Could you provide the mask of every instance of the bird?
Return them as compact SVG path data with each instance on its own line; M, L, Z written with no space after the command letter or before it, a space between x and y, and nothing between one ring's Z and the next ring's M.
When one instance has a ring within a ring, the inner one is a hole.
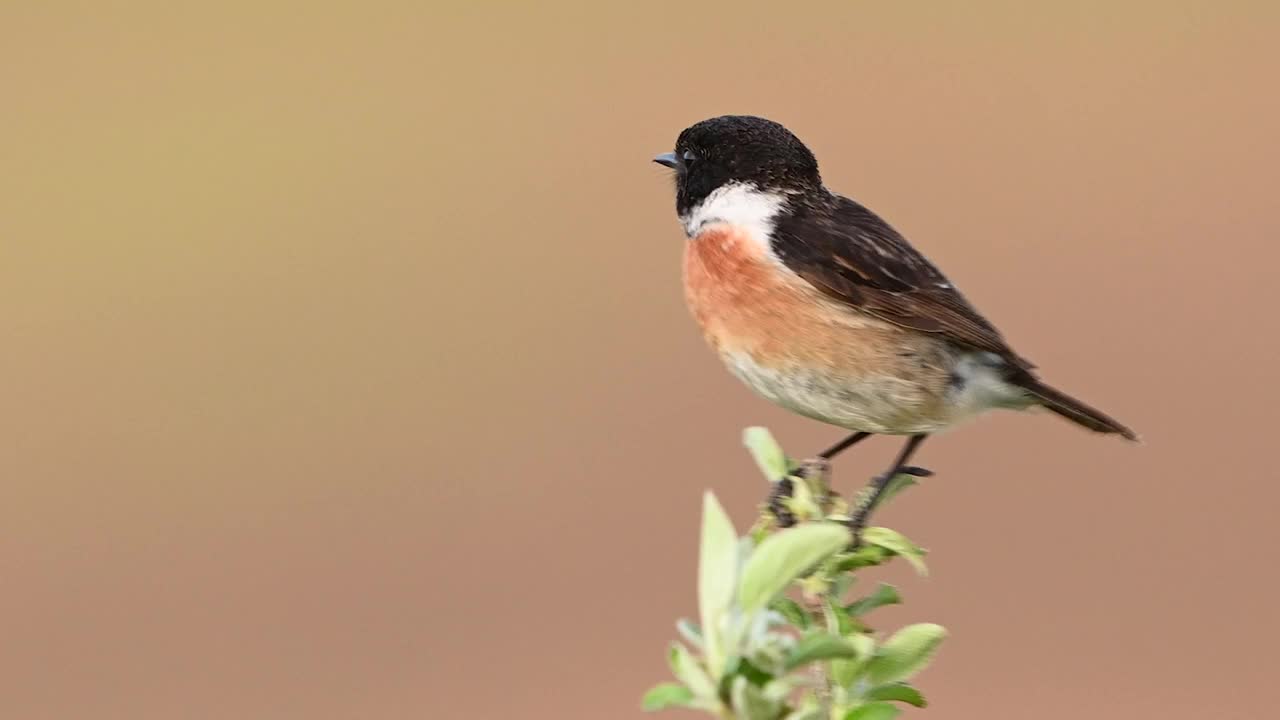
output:
M751 115L727 115L699 121L680 132L673 150L656 156L653 161L673 171L676 213L687 239L682 257L685 302L705 339L731 373L758 395L794 413L853 432L817 456L823 463L872 435L906 436L906 442L886 472L872 479L869 494L847 519L856 541L869 514L897 473L931 474L908 464L926 438L993 409L1043 408L1089 430L1137 441L1139 436L1121 422L1041 381L1033 364L1015 352L998 329L963 296L958 288L899 232L869 208L824 186L815 155L795 134L777 122Z

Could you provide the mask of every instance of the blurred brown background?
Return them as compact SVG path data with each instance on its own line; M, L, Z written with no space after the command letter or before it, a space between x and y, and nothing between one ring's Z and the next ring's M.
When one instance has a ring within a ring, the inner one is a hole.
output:
M720 368L685 316L678 283L681 243L666 172L648 161L692 121L727 112L763 114L788 124L818 152L829 184L875 207L926 250L1054 381L1136 426L1145 446L1090 436L1048 416L995 415L928 444L920 461L941 475L893 506L883 519L933 549L929 580L889 571L909 600L885 622L941 621L954 635L922 683L934 718L1257 718L1269 716L1277 661L1275 382L1280 95L1280 9L1266 2L929 3L516 5L207 3L208 7L11 2L0 10L0 716L7 718L635 718L642 690L667 676L663 654L676 617L695 613L693 570L699 494L712 486L744 526L765 488L738 443L743 425L768 424L795 454L815 451L841 434L756 401ZM836 478L850 489L881 468L898 443L880 439L839 462Z

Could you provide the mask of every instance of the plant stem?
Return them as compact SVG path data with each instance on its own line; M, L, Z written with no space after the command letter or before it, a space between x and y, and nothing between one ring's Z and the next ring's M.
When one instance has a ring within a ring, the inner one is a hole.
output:
M823 517L831 512L833 501L830 480L830 463L824 458L818 457L804 462L804 477L820 507ZM834 683L830 673L830 663L816 663L813 668L819 684L819 689L816 694L823 718L834 718ZM827 583L819 594L818 597L827 631L839 636L840 632L839 622L829 608L840 599L833 596L833 584Z

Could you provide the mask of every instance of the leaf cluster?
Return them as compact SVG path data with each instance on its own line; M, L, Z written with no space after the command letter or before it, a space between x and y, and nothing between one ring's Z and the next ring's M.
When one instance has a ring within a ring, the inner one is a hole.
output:
M925 697L908 682L929 663L947 632L940 626L928 623L908 625L882 639L864 620L876 608L903 602L897 589L885 583L864 596L847 599L859 571L901 557L924 575L924 551L898 532L882 527L866 528L856 549L845 524L849 507L829 490L825 471L791 462L766 430L751 427L743 438L761 470L771 482L790 481L792 492L784 502L799 524L779 529L766 508L750 531L741 537L715 496L709 492L704 495L698 570L699 619L676 622L681 639L670 646L669 663L675 680L657 685L644 696L643 707L651 711L680 707L698 709L720 717L744 720L893 720L904 706L926 707ZM890 494L897 494L916 481L905 475L894 479Z

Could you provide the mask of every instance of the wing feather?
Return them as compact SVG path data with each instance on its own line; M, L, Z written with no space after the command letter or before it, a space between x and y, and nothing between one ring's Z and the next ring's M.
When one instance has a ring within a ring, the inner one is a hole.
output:
M783 263L820 291L850 306L888 322L927 333L937 333L957 345L994 353L1017 369L1027 371L1035 366L1015 353L996 328L971 305L947 278L884 220L853 200L833 194L826 203L797 205L775 226L773 248Z

